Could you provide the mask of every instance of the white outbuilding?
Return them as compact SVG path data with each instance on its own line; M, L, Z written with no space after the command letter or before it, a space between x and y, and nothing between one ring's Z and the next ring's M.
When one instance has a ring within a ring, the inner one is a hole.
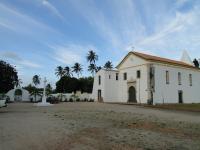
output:
M11 102L18 101L30 101L29 95L30 97L30 95L28 91L20 87L15 87L15 88L7 92L9 93L5 94L9 97Z
M186 52L184 52L181 60L179 61L169 59L131 51L124 58L121 62L117 65L116 70L110 70L102 69L95 75L92 96L96 101L109 102L120 102L145 103L149 102L154 104L159 103L200 103L200 69L195 67L192 63L190 58Z

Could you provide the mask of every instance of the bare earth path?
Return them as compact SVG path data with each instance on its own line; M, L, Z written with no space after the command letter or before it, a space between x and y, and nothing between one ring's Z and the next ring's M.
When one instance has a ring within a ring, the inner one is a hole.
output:
M92 150L96 149L105 150L113 149L114 150L126 149L130 150L134 149L138 150L149 149L178 149L182 150L187 149L196 150L200 150L200 113L194 113L170 111L139 107L131 105L104 104L100 103L64 103L55 105L52 107L35 107L30 103L17 103L11 104L6 108L0 108L0 150L66 150L70 149L77 150Z

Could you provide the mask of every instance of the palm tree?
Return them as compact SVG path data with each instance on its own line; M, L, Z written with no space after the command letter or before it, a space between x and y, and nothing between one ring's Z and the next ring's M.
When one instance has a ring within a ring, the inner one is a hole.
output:
M32 79L33 82L35 86L35 90L34 88L32 95L33 94L35 98L35 102L36 100L36 95L40 94L39 93L39 91L36 86L40 84L41 77L40 79L39 75L34 75Z
M21 79L17 79L17 80L13 82L15 86L16 87L20 86L22 83Z
M91 65L93 63L94 65L96 60L97 62L98 58L98 55L92 50L90 50L87 55L87 58L86 56L88 63L89 61Z
M97 68L95 64L90 64L88 67L88 71L90 71L91 72L93 77L94 77L94 73L96 72Z
M105 69L110 70L113 68L112 62L111 61L107 61L104 66Z
M81 73L83 69L82 70L81 64L77 63L76 62L72 68L73 69L72 72L75 72L77 75L79 79L79 76Z
M96 67L96 72L100 71L102 68L103 67L100 66Z
M46 86L46 91L47 95L50 95L51 94L53 89L52 88L51 84L49 82Z
M65 71L62 66L58 66L55 71L57 71L55 73L58 77L62 78L65 74Z
M69 77L73 76L72 71L71 73L71 68L67 66L64 68L65 75Z
M33 82L35 86L39 85L40 83L41 77L40 79L39 75L34 75L32 79Z
M36 97L37 95L42 96L42 90L41 92L38 88L34 87L29 91L31 96L33 95L35 100L36 103Z

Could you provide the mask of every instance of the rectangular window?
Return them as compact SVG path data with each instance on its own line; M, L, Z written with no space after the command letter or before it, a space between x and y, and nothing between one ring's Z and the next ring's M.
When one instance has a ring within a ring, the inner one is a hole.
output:
M140 78L141 74L141 71L139 70L137 70L137 78Z
M99 86L101 83L101 76L98 76Z
M166 84L169 84L169 71L166 71Z
M181 74L182 73L178 72L178 84L181 85Z
M127 80L127 73L122 74L124 75L124 80Z
M189 83L191 87L192 85L192 74L189 74Z
M119 78L118 73L116 73L116 80L120 79Z

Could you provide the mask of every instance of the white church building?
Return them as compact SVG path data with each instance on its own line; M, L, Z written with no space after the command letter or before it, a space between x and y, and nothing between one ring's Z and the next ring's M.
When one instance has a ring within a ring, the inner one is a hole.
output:
M200 103L200 69L195 67L192 62L186 51L184 51L181 60L179 61L169 59L131 51L124 58L116 67L116 70L110 70L102 69L95 75L93 89L92 97L97 101L104 102L120 102L143 103L147 103L149 102L154 104L161 103Z

